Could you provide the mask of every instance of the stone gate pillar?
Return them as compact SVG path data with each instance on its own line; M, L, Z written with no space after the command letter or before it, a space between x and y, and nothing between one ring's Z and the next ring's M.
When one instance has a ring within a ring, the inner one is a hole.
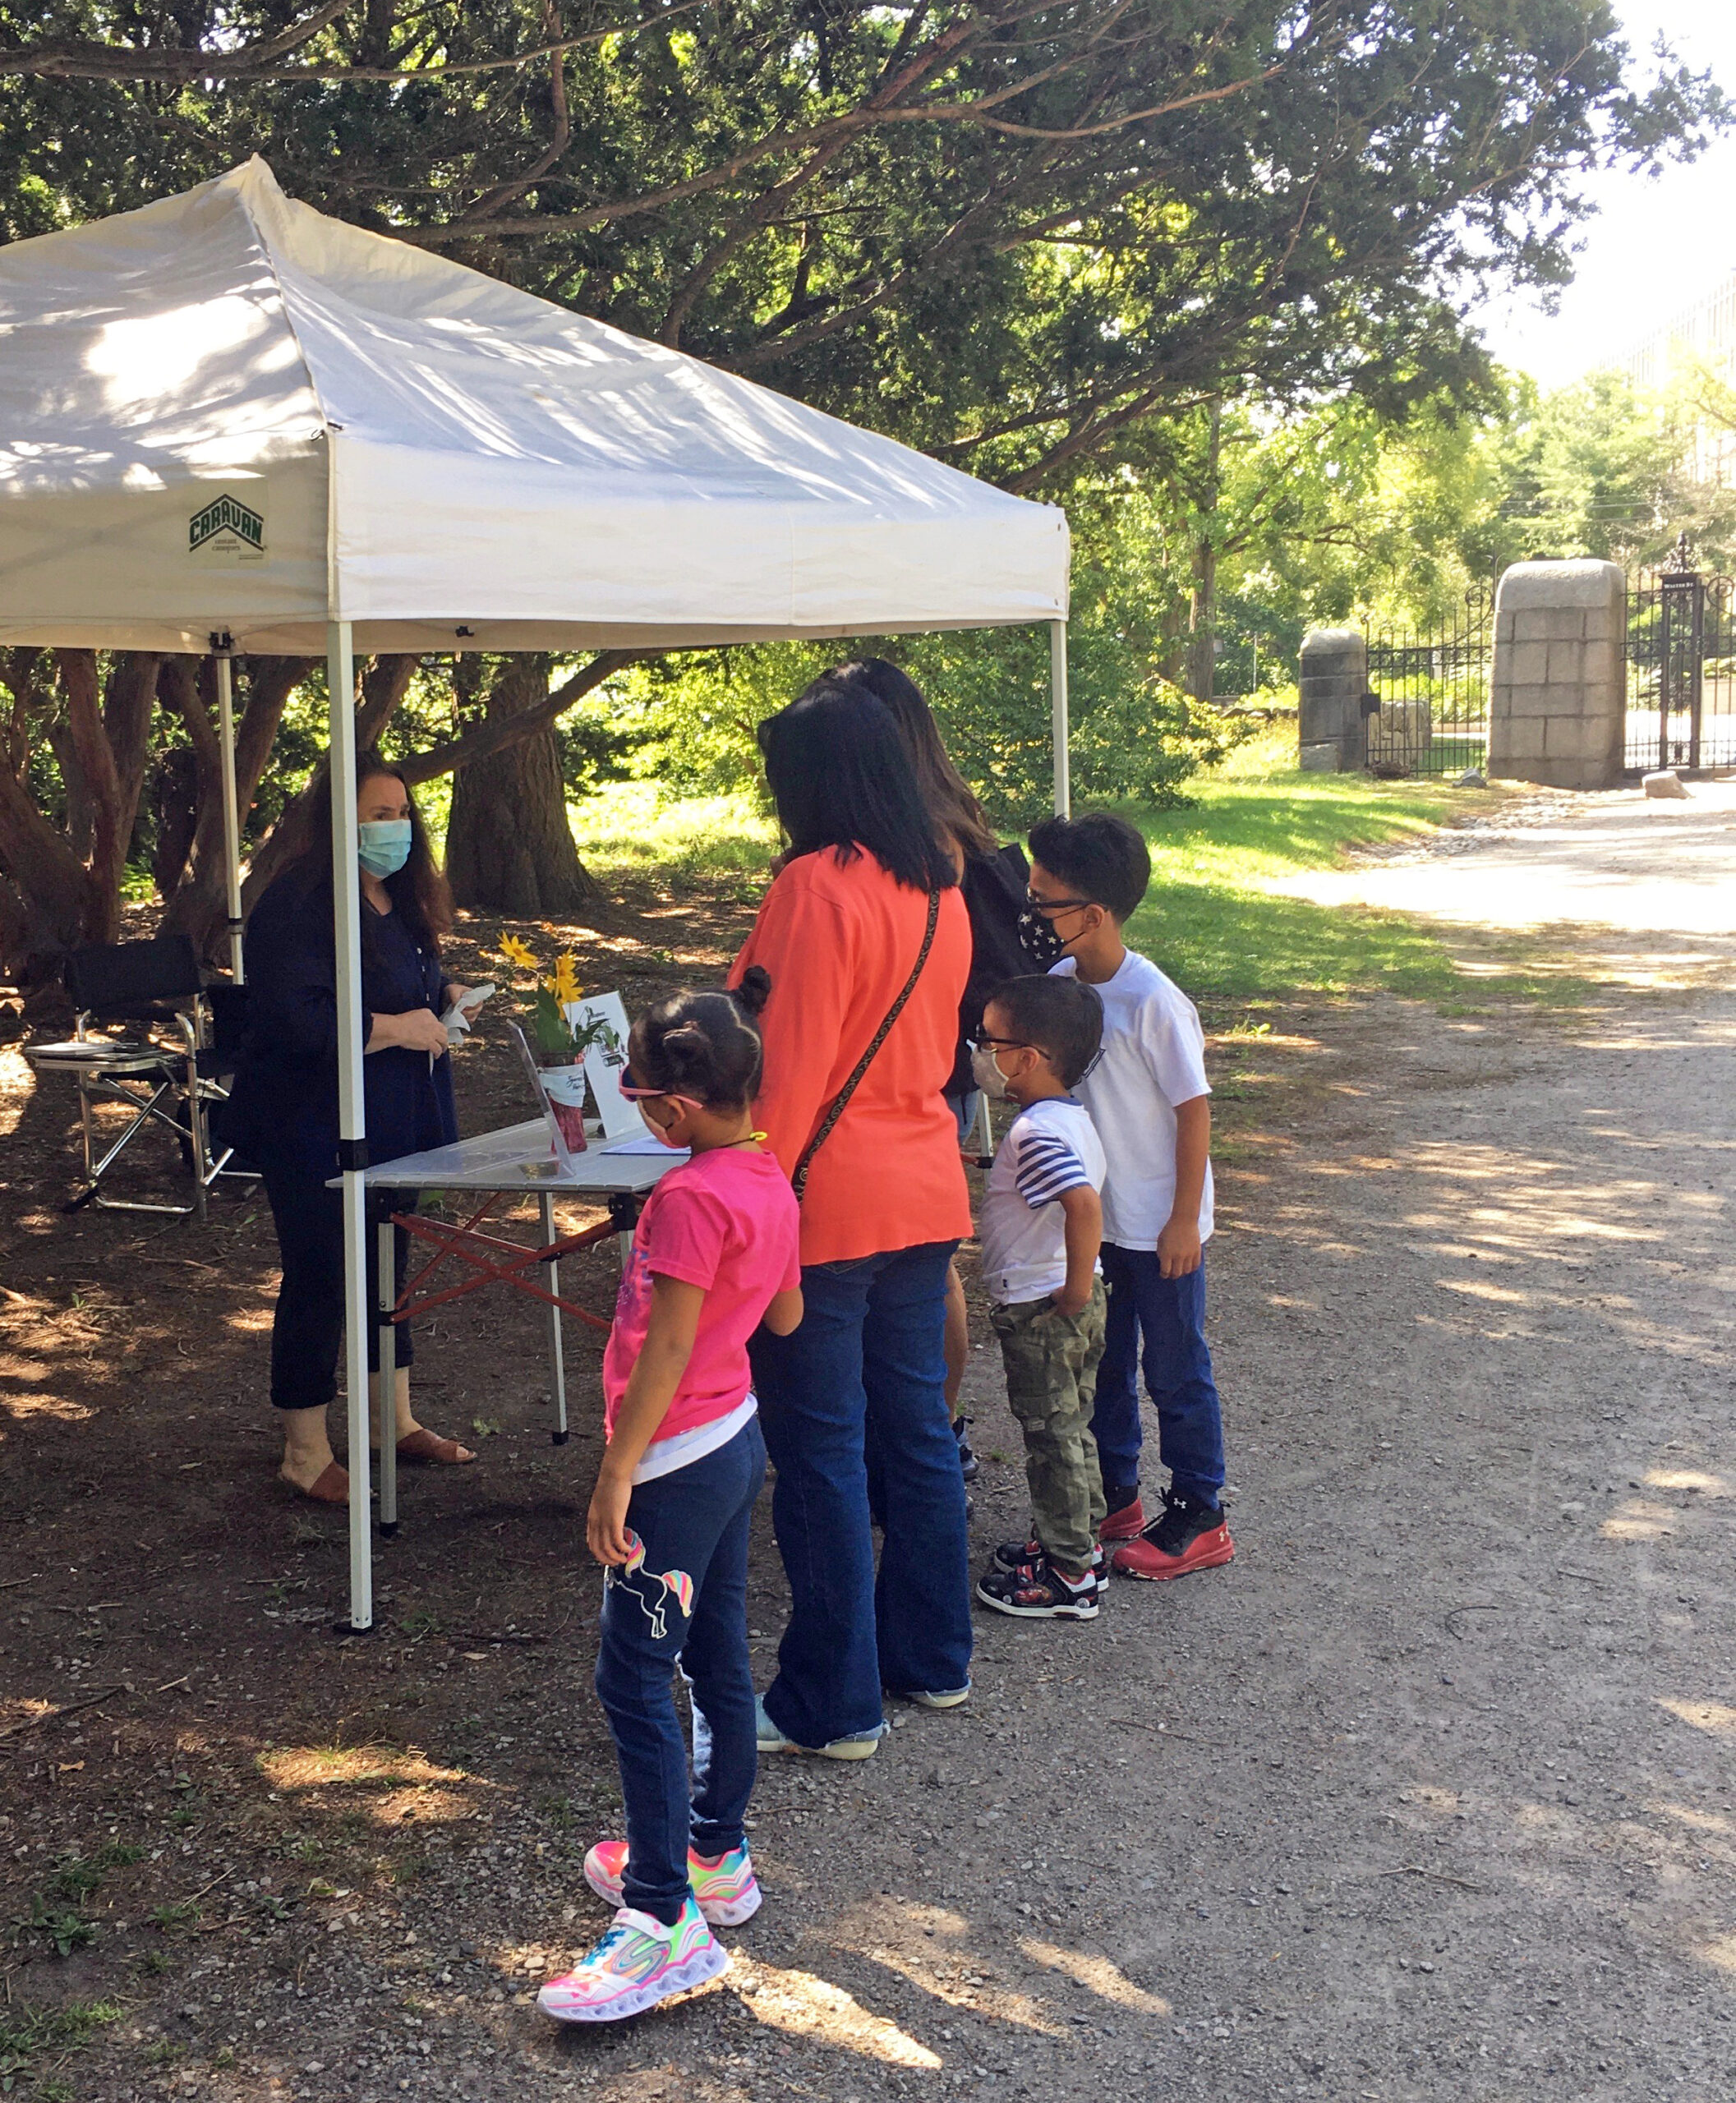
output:
M1365 764L1363 701L1368 689L1366 639L1360 628L1310 630L1301 645L1299 689L1299 763L1305 771L1356 771Z
M1487 771L1490 775L1577 790L1616 786L1622 775L1626 702L1626 582L1619 565L1600 559L1522 562L1507 569L1497 590Z

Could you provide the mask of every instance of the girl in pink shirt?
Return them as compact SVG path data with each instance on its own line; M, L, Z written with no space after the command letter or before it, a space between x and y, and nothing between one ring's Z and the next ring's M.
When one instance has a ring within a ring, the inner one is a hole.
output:
M619 1910L615 1924L574 1969L544 1986L538 2004L559 2021L598 2022L629 2016L722 1972L728 1959L710 1929L745 1921L761 1903L743 1829L757 1762L755 1710L747 1638L746 1585L750 1516L766 1469L746 1346L759 1326L786 1335L802 1320L798 1208L787 1176L754 1130L750 1106L761 1083L762 1045L755 1022L771 980L750 972L736 993L680 994L640 1017L630 1036L628 1085L650 1130L688 1157L668 1171L648 1198L633 1237L603 1365L607 1445L586 1521L588 1546L606 1571L596 1685L617 1746L625 1812L626 1840L600 1842L585 1859L587 1881ZM670 1681L677 1661L691 1689L693 1787Z

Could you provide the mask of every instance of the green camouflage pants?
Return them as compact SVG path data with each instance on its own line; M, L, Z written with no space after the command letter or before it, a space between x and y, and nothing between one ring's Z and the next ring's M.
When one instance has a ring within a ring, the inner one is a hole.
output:
M991 1318L1002 1346L1010 1408L1024 1431L1034 1534L1053 1560L1075 1572L1088 1566L1096 1546L1097 1528L1105 1512L1097 1449L1089 1429L1096 1370L1104 1346L1106 1292L1101 1277L1094 1280L1090 1303L1078 1316L1066 1316L1049 1299L991 1308Z

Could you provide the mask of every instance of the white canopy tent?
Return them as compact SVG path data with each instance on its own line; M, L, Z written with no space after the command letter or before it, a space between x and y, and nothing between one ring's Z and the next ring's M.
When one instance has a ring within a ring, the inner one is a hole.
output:
M258 158L187 193L108 220L0 248L0 645L217 652L232 942L239 973L239 848L228 679L229 651L326 654L329 671L347 1273L352 1625L371 1626L361 1010L353 698L355 652L655 648L1046 623L1051 632L1057 808L1067 808L1066 651L1069 542L1061 512L1012 497L900 445L397 241L361 231L288 200Z

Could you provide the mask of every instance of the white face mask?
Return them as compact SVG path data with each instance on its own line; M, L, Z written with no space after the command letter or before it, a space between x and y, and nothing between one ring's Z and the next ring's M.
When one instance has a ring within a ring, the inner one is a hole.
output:
M989 1046L973 1046L971 1064L973 1078L977 1087L992 1100L1006 1100L1008 1094L1007 1079L998 1065L997 1052Z

